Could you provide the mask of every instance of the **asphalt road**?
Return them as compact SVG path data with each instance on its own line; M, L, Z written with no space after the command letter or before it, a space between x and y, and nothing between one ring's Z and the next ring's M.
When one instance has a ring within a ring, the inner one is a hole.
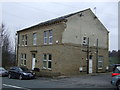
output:
M111 78L111 74L109 73L103 73L101 74L95 74L89 75L75 76L63 78L48 78L40 77L35 79L27 80L10 79L7 78L9 77L3 77L2 80L2 88L12 88L23 89L30 90L32 88L113 88L113 90L116 90L116 88L110 84Z

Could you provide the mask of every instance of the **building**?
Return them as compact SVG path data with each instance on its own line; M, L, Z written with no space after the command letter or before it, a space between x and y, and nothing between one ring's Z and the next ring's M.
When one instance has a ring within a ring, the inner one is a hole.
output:
M108 31L91 10L92 9L88 9L81 11L64 16L48 21L26 28L22 30L17 31L17 52L16 50L17 56L18 66L19 66L23 65L28 67L29 69L40 68L41 72L48 73L55 75L54 74L58 73L62 75L78 74L83 73L88 73L105 72L107 67L108 67L108 59L109 39L109 33Z

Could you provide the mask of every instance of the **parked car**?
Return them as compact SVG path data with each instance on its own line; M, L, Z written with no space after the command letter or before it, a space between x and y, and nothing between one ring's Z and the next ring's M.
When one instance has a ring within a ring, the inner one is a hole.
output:
M27 68L25 67L11 67L9 71L8 72L8 77L9 79L13 78L17 78L21 80L24 79L28 79L35 78L35 73L34 73Z
M8 71L2 67L0 67L0 76L8 76Z
M120 64L117 64L113 66L113 70L111 83L112 85L117 86L118 90L120 90Z

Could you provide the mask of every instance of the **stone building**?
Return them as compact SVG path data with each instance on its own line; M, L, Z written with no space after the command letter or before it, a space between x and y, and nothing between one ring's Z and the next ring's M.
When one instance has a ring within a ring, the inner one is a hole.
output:
M25 66L29 68L30 69L39 68L41 72L48 73L55 75L54 74L58 73L62 75L78 74L83 73L88 73L105 72L107 67L108 67L108 59L109 39L109 33L107 29L105 27L90 9L86 9L86 10L81 11L64 16L54 19L29 27L22 30L17 31L17 47L16 51L17 57L18 66Z

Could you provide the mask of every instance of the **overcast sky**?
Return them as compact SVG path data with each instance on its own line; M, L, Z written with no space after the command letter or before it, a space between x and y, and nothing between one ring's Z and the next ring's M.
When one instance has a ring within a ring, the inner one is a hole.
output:
M100 20L110 32L110 36L109 38L110 40L109 47L110 45L109 50L118 50L118 3L116 2L25 2L5 2L7 3L2 3L2 20L4 24L5 24L8 29L11 36L12 43L13 41L14 43L15 32L20 29L34 25L44 21L52 19L58 17L75 12L83 10L89 8L91 8L96 15L97 15ZM96 11L95 12L94 7L96 7Z

